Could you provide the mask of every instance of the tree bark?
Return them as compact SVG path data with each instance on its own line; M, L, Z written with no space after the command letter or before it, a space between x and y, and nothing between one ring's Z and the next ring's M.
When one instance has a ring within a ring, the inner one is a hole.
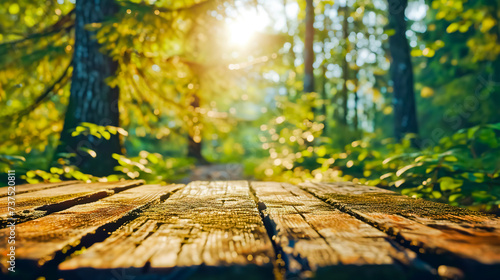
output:
M328 130L327 106L327 98L328 98L327 94L327 90L326 83L327 85L326 71L327 69L326 62L324 62L321 67L322 71L321 88L321 96L322 100L321 113L324 117L323 122L324 127L323 129L323 133L326 134Z
M313 0L306 0L306 6L305 29L304 52L304 93L315 92L314 77L313 69L314 57L313 43L314 39L314 9Z
M390 28L394 29L395 33L389 37L389 45L391 57L391 74L393 83L394 95L393 103L394 109L394 129L395 139L400 140L406 133L418 133L418 126L414 90L413 72L409 45L406 36L406 30L405 10L407 6L407 0L388 0L389 6L389 24Z
M197 133L199 133L198 137L200 137L196 142L194 138L197 136L191 131L191 133L188 133L188 157L195 158L197 162L197 164L204 165L204 164L208 164L208 162L204 157L202 154L202 148L201 131ZM196 115L196 108L199 108L200 104L200 100L198 96L199 95L194 94L192 98L192 101L190 105L192 106L194 114ZM193 127L196 125L194 121L192 123Z
M188 135L188 157L195 158L197 162L197 164L199 164L203 165L208 163L202 154L202 141L196 142L194 139L191 135Z
M358 78L359 71L355 71L354 75L353 75L356 80L357 84L356 90L354 92L354 109L353 126L355 131L358 132L359 128L359 115L358 111L359 101L359 96L358 91L360 87L359 86L359 76Z
M294 40L294 36L291 36L290 45L290 51L289 51L291 63L288 65L290 69L288 72L288 78L290 75L290 71L294 71L292 72L295 73L295 66L296 54L294 50L294 45L295 47ZM283 0L283 7L284 13L283 15L285 19L285 24L287 32L288 33L290 32L291 26L286 10L288 3L287 5L287 0ZM285 83L285 89L289 100L292 100L292 98L296 98L296 92L292 97L292 94L286 82Z
M87 30L86 26L93 23L98 23L117 12L120 8L114 0L77 0L75 7L75 40L73 62L73 71L69 102L65 117L65 121L58 148L56 152L56 159L60 153L73 153L77 155L70 160L70 163L79 167L82 172L99 176L103 176L114 172L117 161L111 157L113 153L121 154L122 150L119 136L111 134L111 138L108 140L90 135L80 135L72 138L71 132L83 122L91 123L103 126L119 126L119 110L118 105L119 91L118 87L112 88L107 85L105 79L115 74L118 64L108 56L100 51L100 46L95 38L95 32ZM89 154L86 149L94 150L96 154Z
M342 124L347 126L348 106L348 93L347 82L349 78L349 66L347 61L346 56L349 51L348 30L348 24L349 10L347 4L343 9L343 15L344 15L342 28L344 47L342 70L343 83L342 88L342 110L343 108L342 117Z

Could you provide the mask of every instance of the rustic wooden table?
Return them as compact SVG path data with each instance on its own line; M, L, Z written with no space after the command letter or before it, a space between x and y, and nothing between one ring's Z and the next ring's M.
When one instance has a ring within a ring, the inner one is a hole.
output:
M187 185L143 185L142 181L89 183L71 182L17 186L15 200L15 228L10 224L12 215L8 210L7 188L0 188L0 279L99 279L112 280L165 279L441 279L500 279L500 220L494 217L442 204L407 197L382 189L348 183L319 184L307 183L297 186L284 183L232 181L194 182ZM7 271L13 250L15 254L15 272ZM14 233L15 245L8 243Z

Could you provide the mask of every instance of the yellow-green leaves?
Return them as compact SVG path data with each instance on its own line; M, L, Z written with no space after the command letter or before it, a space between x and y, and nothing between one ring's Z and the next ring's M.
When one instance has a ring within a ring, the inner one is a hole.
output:
M128 132L122 128L113 126L101 126L91 123L83 122L79 127L78 125L71 134L72 138L82 134L85 135L92 135L98 138L103 138L107 140L111 139L111 134L115 135L118 134L125 136L128 136Z
M488 31L497 24L496 20L490 17L486 17L488 18L483 19L483 22L482 20L480 31L483 32L483 33Z
M449 33L452 33L457 31L460 26L460 24L456 22L455 22L453 23L452 23L448 26L446 30L448 34Z
M415 164L411 164L403 167L396 172L396 175L399 177L401 177L402 174L411 169L416 167L421 166L424 164L422 163L417 163Z
M424 98L428 98L433 96L434 94L434 90L432 88L428 87L423 87L420 93L420 95Z
M19 5L16 3L14 3L10 5L8 9L9 13L14 15L19 13L20 9Z
M438 180L438 181L440 184L440 189L443 191L454 190L461 187L463 184L463 180L451 178L452 177L443 177Z
M467 32L472 25L474 23L471 21L465 21L463 22L454 22L449 25L446 30L448 34L449 33L453 33L457 31L463 33Z

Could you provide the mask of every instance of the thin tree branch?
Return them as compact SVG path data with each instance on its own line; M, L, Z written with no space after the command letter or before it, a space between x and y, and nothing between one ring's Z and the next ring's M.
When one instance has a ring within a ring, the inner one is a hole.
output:
M12 118L16 117L18 118L28 114L35 109L49 96L51 92L55 92L61 88L65 85L67 81L62 82L67 75L72 64L72 62L70 62L61 75L58 79L47 88L45 90L42 94L38 96L32 104L25 108L15 113L6 115L0 116L0 119ZM59 85L58 89L56 91L55 88Z
M49 27L39 32L34 33L30 34L23 38L17 40L5 42L1 44L0 43L0 47L2 47L8 45L16 45L23 42L30 40L44 37L63 30L67 30L73 27L75 23L71 23L69 26L65 26L65 24L71 21L71 17L75 12L74 8L73 10L72 10L62 17L55 23Z
M136 3L129 1L121 1L122 5L125 6L133 6L150 7L151 9L158 10L161 12L168 13L190 10L192 10L201 7L210 3L210 2L214 2L214 0L207 0L200 2L189 5L188 6L175 9L166 8L160 7L156 7L153 5L148 5L141 2L142 3Z
M182 110L185 110L185 107L182 106L175 101L171 99L166 97L162 94L160 93L156 90L151 87L147 81L146 75L144 73L141 69L137 68L136 69L137 73L140 75L145 82L145 84L151 92L155 92L158 97L169 104L174 105L174 107L176 107ZM140 94L142 95L143 94L139 93Z

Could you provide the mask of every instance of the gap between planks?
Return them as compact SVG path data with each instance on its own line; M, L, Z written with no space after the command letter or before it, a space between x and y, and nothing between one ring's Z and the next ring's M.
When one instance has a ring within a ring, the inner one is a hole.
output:
M27 256L36 256L30 261L36 268L46 262L56 265L72 252L84 246L90 248L62 263L59 268L74 279L92 272L122 273L124 268L134 276L163 277L165 272L173 279L198 277L205 274L232 277L255 275L272 277L272 260L277 253L285 263L286 272L282 276L275 270L275 277L313 277L330 279L333 272L337 277L349 279L367 273L385 278L409 278L424 274L431 278L433 271L412 252L395 244L386 234L369 225L384 231L418 252L422 248L430 252L418 255L433 264L441 276L451 278L460 276L461 271L444 265L439 250L444 251L453 259L468 260L460 263L467 275L476 271L477 260L463 254L463 249L443 248L466 241L480 246L483 256L476 251L478 259L495 257L498 235L498 219L446 205L408 198L381 189L351 184L334 185L306 184L301 186L304 190L292 185L278 183L238 182L198 182L192 183L160 204L150 204L161 200L170 193L148 195L137 191L147 186L131 189L95 202L76 206L20 225L23 240L30 244L21 250ZM61 226L67 231L40 233L39 225ZM71 222L76 219L96 229L89 231L80 227L77 231ZM493 259L493 264L481 262L487 269L474 276L489 276L495 264ZM37 258L36 251L46 251L45 243L58 248L47 255L40 253ZM94 222L90 217L107 217L112 216L110 220ZM241 245L241 241L254 240L250 247ZM249 223L251 236L257 233L258 239L248 238ZM131 256L138 256L135 263L130 263ZM136 209L142 209L141 215L134 215ZM5 234L6 230L0 230L0 239ZM64 245L57 243L62 238ZM486 246L493 243L493 249Z
M274 250L249 189L248 182L244 181L220 182L192 182L160 204L153 205L142 212L141 216L116 231L107 239L90 247L83 253L59 264L61 274L72 279L85 279L85 275L92 275L93 279L109 279L113 273L119 271L135 279L251 279L274 279L273 270Z
M485 279L496 279L500 271L500 219L492 216L444 204L403 196L388 190L346 182L330 183L302 183L301 187L329 204L370 224L391 235L403 245L416 251L422 259L428 262L436 268L440 276L448 278Z
M41 190L54 188L66 185L81 183L84 183L82 182L72 180L74 181L67 181L51 183L26 184L13 187L6 186L1 188L0 189L0 198L8 196L8 194L14 190L15 195L17 195L29 192L37 191Z
M267 227L278 251L285 263L285 277L303 279L313 277L317 279L331 279L332 275L337 279L415 279L424 277L429 280L435 277L435 273L431 267L417 258L415 253L396 244L384 233L373 227L345 213L341 212L310 194L291 184L268 182L251 182L251 188L254 194Z
M21 274L26 272L30 275L21 275L19 279L32 279L35 275L31 273L40 274L36 276L46 276L42 273L48 273L54 278L55 272L51 269L71 253L81 248L103 240L113 231L135 215L140 210L153 203L158 203L166 198L173 192L179 189L180 185L163 186L157 185L144 185L123 191L94 202L72 206L68 209L17 225L16 226L16 263L17 269ZM5 274L6 269L8 248L7 237L10 233L10 228L0 229L0 267Z
M244 279L289 279L293 277L327 279L334 273L338 279L352 279L356 277L371 277L405 279L420 276L432 277L430 267L416 258L414 253L395 244L382 232L332 207L295 186L276 183L253 183L248 187L246 182L195 182L176 193L163 203L144 210L141 216L120 228L104 241L93 245L83 253L62 263L58 268L73 280L88 274L97 279L105 279L118 270L135 279L196 279L200 277L217 279L238 277ZM277 254L276 264L285 261L285 271L274 268L274 277L268 261ZM249 234L244 234L252 224L257 227ZM248 238L256 235L258 239ZM260 245L253 240L260 240ZM271 244L277 251L272 250Z
M139 185L143 185L144 180L136 180L134 181L100 182L90 183L82 183L78 182L69 184L55 184L45 188L41 185L35 185L33 191L26 185L20 186L25 192L20 194L16 194L13 198L15 203L14 213L11 213L8 206L9 200L6 198L0 200L0 229L6 227L14 218L18 224L44 216L48 214L66 209L75 205L93 202L111 195Z

